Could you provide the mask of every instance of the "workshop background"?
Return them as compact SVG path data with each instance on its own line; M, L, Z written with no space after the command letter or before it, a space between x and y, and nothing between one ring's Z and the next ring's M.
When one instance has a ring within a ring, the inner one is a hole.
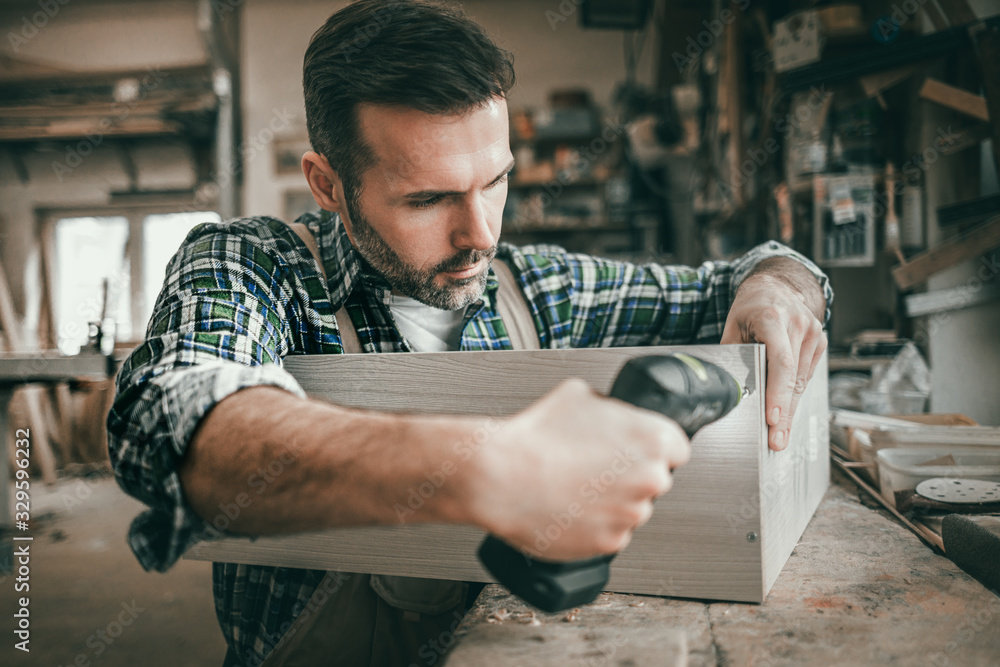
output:
M836 295L830 327L831 406L872 415L945 414L947 424L1000 425L1000 263L1000 188L997 173L1000 145L1000 1L920 0L866 2L638 0L465 0L460 6L515 56L517 83L509 98L512 149L517 161L504 214L503 240L519 243L544 242L603 256L688 264L735 256L767 238L781 240L817 262L832 279ZM167 574L144 574L125 544L126 528L141 506L119 493L110 476L103 422L114 389L97 354L120 361L141 338L170 256L193 225L247 214L292 219L315 206L298 166L307 141L301 86L302 57L312 33L345 2L254 0L0 0L0 354L30 356L53 350L77 360L42 382L20 385L15 370L0 383L11 396L7 429L12 465L15 428L32 428L33 631L30 656L13 653L8 626L15 607L11 575L0 575L3 664L220 665L225 648L213 613L209 564L185 560ZM13 501L0 523L11 522Z

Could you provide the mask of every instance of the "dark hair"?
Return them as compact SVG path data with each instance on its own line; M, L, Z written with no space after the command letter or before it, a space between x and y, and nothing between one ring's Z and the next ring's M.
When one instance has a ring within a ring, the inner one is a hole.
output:
M514 83L512 55L494 44L484 30L458 10L438 4L409 0L360 0L333 14L311 39L304 58L303 83L308 134L313 150L325 156L344 184L348 197L356 196L363 173L374 164L376 157L361 135L357 115L358 106L363 103L410 108L433 114L457 114L480 107L491 99L505 96Z

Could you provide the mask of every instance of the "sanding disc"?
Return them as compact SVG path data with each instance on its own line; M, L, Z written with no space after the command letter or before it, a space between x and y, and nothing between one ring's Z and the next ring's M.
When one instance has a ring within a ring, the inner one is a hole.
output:
M973 479L955 478L932 478L919 483L916 489L917 494L926 498L940 502L959 503L981 503L1000 502L1000 483Z

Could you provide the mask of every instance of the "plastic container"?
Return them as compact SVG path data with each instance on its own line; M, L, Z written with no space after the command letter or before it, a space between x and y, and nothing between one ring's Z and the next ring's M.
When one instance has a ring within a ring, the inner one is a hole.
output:
M880 486L883 497L895 507L895 492L915 489L918 484L924 480L938 477L975 479L989 481L1000 482L1000 451L985 451L981 449L937 448L925 447L916 449L904 448L887 448L879 450L876 457L878 464ZM956 465L920 465L950 454L953 458Z
M880 415L899 414L903 415L924 413L928 395L917 391L908 391L902 390L886 392L882 392L871 389L861 389L859 394L862 410L869 413Z

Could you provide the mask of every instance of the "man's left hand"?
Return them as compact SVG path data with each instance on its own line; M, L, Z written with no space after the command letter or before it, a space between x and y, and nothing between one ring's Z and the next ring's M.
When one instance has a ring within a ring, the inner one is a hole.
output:
M792 420L799 400L827 346L827 341L820 318L825 310L825 300L815 279L801 264L789 258L773 258L762 262L765 266L749 275L740 286L729 313L722 338L721 344L762 343L766 345L767 375L765 397L765 418L769 428L768 441L770 449L778 451L787 447Z

